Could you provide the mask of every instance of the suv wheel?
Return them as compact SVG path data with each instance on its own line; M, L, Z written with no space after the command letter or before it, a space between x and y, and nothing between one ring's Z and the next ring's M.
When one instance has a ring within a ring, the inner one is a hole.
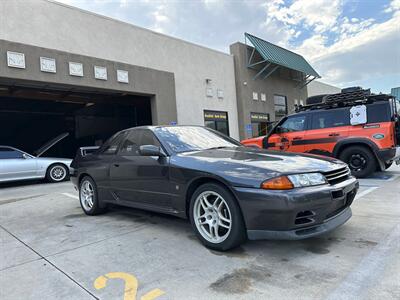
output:
M100 207L98 198L97 187L93 179L88 176L85 176L82 180L79 186L79 198L81 206L85 214L90 215L96 215L104 212L104 209Z
M347 163L352 173L356 177L361 178L365 177L369 175L375 171L377 167L377 163L375 158L373 154L370 150L365 147L361 146L351 146L343 150L339 157L339 159Z
M247 237L241 211L236 201L230 193L230 192L220 185L209 183L201 186L196 190L191 199L190 206L190 219L195 232L197 236L206 247L220 251L225 251L238 246L245 241Z

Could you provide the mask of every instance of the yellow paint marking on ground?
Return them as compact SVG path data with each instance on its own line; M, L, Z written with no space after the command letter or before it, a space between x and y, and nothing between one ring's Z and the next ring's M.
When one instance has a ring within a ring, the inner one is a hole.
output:
M164 294L165 294L165 292L159 289L155 289L151 291L141 297L141 300L152 300Z
M124 300L136 300L138 285L138 281L136 277L130 274L122 272L112 272L98 277L94 282L94 287L97 289L102 289L106 287L108 279L120 279L124 280L125 284L124 295ZM165 292L159 289L154 289L141 297L140 300L152 300L164 294Z

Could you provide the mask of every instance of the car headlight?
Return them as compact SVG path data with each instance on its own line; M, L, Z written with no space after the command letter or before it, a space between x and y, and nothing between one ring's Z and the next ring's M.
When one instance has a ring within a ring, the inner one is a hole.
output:
M293 183L294 187L301 187L319 185L324 184L327 182L325 177L320 173L303 173L305 174L301 174L289 175L287 176L292 183Z
M292 189L296 187L302 187L319 185L327 183L326 178L320 173L305 173L303 174L297 174L277 177L264 181L261 185L261 189L278 190L285 190Z

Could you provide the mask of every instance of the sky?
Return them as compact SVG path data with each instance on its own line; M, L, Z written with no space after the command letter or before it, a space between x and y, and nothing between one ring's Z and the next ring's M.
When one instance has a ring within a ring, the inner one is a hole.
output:
M185 40L214 49L229 53L229 45L238 41L244 42L244 32L250 33L270 42L277 44L304 56L322 77L320 81L340 87L357 86L371 88L373 92L389 93L391 88L400 86L400 0L250 0L246 1L238 0L120 0L56 0L64 3Z

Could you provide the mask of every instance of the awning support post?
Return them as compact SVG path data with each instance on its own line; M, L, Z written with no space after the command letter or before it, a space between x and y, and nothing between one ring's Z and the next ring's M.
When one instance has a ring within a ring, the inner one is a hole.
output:
M269 63L263 67L253 78L253 80L254 80L266 70L271 64L272 63Z
M263 78L264 79L265 79L270 76L273 72L279 68L279 65L276 66L266 74Z

